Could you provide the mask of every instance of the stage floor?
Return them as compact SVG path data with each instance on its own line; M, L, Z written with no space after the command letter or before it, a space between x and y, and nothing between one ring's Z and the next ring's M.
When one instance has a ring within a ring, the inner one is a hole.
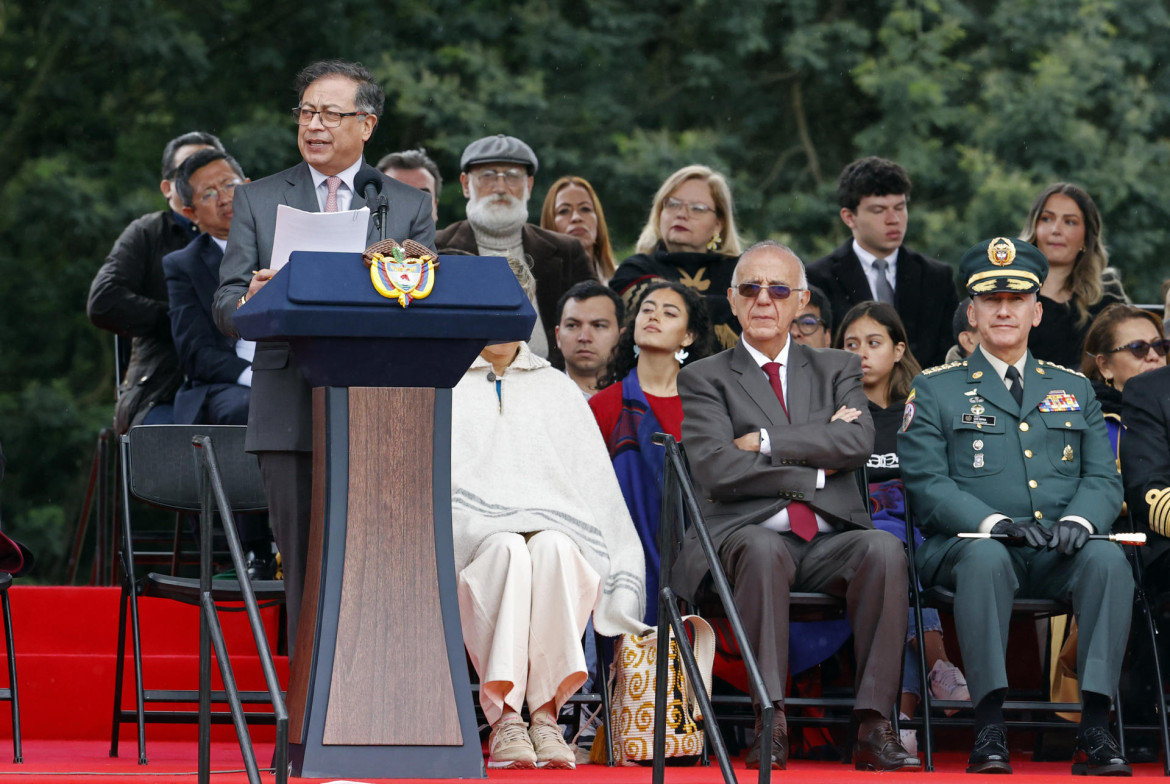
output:
M133 747L125 748L121 758L109 758L107 742L87 740L67 741L28 740L24 745L24 764L12 765L9 745L0 746L0 781L33 784L69 782L115 784L190 784L197 779L197 748L194 742L172 741L148 742L149 765L137 766ZM489 771L488 780L502 784L649 784L652 772L647 768L611 768L584 764L573 771ZM773 773L776 782L872 783L879 774L858 772L841 763L792 761L787 771ZM235 743L215 742L212 749L212 784L242 784L247 781L239 751ZM1035 763L1017 754L1013 782L1048 782L1067 781L1070 774L1069 763ZM936 772L893 774L924 782L954 782L965 775L966 754L944 752L936 755ZM717 765L709 767L669 768L666 773L666 784L717 784L723 781ZM739 784L755 784L758 773L746 770L738 759L735 768ZM1135 777L1161 777L1160 764L1135 765ZM272 743L260 743L256 750L262 764L271 759ZM296 782L333 782L341 779L289 779ZM276 781L271 772L262 774L265 784ZM361 782L403 781L390 779L356 779Z

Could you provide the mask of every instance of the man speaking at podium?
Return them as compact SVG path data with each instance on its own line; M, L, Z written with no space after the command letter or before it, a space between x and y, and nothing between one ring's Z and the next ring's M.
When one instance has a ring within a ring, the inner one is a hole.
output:
M370 139L384 107L384 91L365 67L354 63L328 59L305 67L295 80L300 102L292 111L299 126L297 141L303 161L290 169L237 188L227 247L220 268L220 286L215 295L215 315L218 327L230 337L238 337L232 315L276 273L270 268L278 204L285 204L304 211L339 212L367 206L363 194L355 191L355 181L367 169L375 174L390 205L386 235L401 242L409 237L433 249L435 232L428 195L379 173L363 161L364 144ZM294 651L304 581L310 525L312 461L311 390L286 342L271 341L258 344L253 364L253 384L245 447L259 458L274 536L282 556L288 620L288 650ZM371 217L367 232L367 246L380 239Z

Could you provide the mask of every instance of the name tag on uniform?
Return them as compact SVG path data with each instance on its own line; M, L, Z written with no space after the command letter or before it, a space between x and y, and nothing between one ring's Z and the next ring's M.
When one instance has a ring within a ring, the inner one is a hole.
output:
M967 424L993 426L996 422L996 416L989 416L973 414L962 414L962 423Z
M1039 405L1039 412L1059 412L1080 411L1081 407L1075 396L1063 390L1059 390L1048 393L1045 398Z

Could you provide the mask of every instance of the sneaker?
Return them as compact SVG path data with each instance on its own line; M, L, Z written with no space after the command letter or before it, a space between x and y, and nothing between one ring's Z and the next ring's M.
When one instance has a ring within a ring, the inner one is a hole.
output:
M531 741L531 747L535 750L536 768L573 770L576 766L575 756L565 740L560 727L553 718L545 713L536 713L527 733Z
M899 733L902 744L911 755L916 757L918 755L917 736L916 730L910 729L900 729ZM907 722L912 718L901 712L899 714L899 720Z
M493 728L489 737L489 754L487 765L488 769L534 769L537 765L537 756L527 730L528 725L517 716L500 720Z
M960 669L952 663L939 659L927 676L933 697L940 700L949 700L970 701L970 695L966 681ZM957 714L957 709L949 709L944 712L948 717Z

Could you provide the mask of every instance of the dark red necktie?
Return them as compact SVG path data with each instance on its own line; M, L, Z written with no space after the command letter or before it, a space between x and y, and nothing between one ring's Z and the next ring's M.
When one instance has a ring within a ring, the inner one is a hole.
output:
M811 541L818 531L815 515L811 508L805 503L797 501L791 501L787 507L789 515L789 521L792 532L806 541ZM786 404L783 387L780 377L781 364L774 362L768 362L762 366L787 418L791 421Z

